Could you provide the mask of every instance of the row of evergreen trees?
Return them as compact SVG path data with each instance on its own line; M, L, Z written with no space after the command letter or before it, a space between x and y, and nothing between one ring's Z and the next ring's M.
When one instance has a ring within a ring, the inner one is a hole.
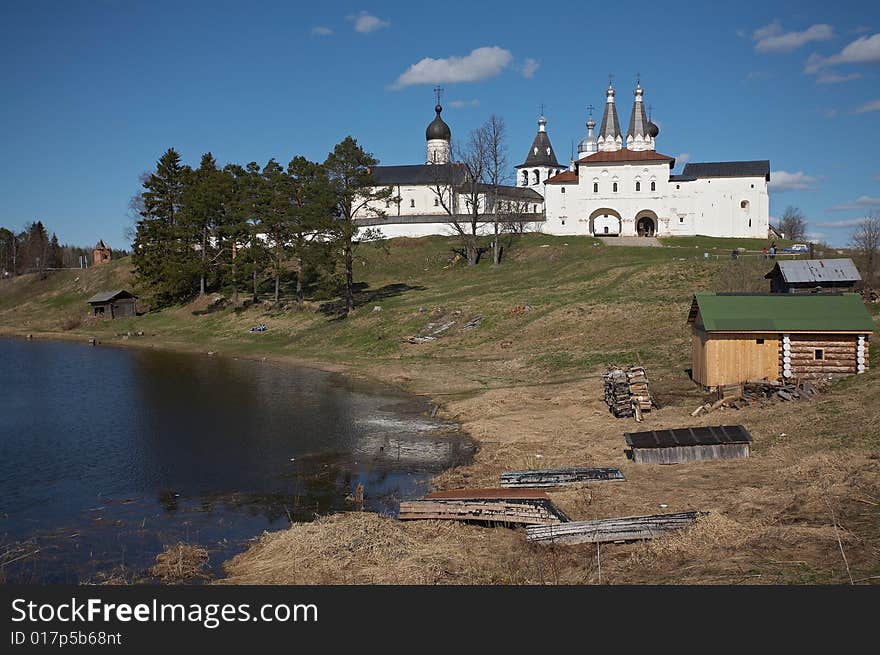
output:
M30 272L37 272L44 276L48 270L80 267L81 257L86 255L87 261L91 263L92 249L60 243L54 231L51 235L40 220L29 223L20 233L0 226L0 277L10 277Z
M260 290L271 282L276 302L281 298L283 281L294 281L296 302L302 304L308 284L343 284L347 312L353 310L353 263L356 244L377 237L375 231L360 228L353 220L354 203L388 200L392 189L373 191L370 170L378 162L351 137L346 138L319 164L297 155L284 167L272 158L262 167L254 161L243 167L232 163L220 169L211 152L203 155L197 169L182 164L180 156L173 148L166 151L143 182L143 191L136 197L139 215L133 245L133 261L139 279L148 288L157 307L186 300L213 290L229 290L236 304L240 293L249 293L256 303Z

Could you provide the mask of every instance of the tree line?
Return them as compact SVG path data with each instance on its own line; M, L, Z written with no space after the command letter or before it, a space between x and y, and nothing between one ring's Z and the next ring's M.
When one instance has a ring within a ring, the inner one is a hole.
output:
M81 257L85 256L88 263L92 260L92 248L60 243L57 236L54 232L50 234L42 221L38 220L28 224L19 232L0 226L0 277L7 278L31 272L37 272L44 277L49 270L67 268L79 268L81 264ZM115 250L113 256L125 255L125 251Z
M374 190L370 170L378 162L351 137L345 138L321 164L297 155L284 166L273 158L266 163L230 164L220 168L210 152L203 155L197 169L185 165L172 147L158 160L156 169L142 180L143 191L136 197L138 215L133 246L133 261L137 275L150 292L157 307L183 301L213 290L230 289L234 305L242 294L249 294L255 303L262 288L270 283L275 302L281 298L283 280L293 277L297 304L302 305L307 286L343 285L347 313L354 308L353 269L357 245L378 237L377 231L361 228L354 219L355 199L362 203L390 199L391 189Z

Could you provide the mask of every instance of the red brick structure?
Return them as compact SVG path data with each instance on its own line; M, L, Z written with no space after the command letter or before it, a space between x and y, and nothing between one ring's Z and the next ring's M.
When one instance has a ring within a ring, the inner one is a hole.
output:
M104 240L99 240L93 250L93 265L98 265L110 262L111 260L111 248L102 241Z

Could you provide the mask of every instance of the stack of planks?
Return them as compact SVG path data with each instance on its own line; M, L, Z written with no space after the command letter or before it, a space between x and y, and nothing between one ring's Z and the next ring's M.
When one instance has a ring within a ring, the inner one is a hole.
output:
M653 403L649 390L647 375L644 366L635 366L624 368L609 366L607 371L603 376L605 401L613 415L618 418L625 417L635 417L637 421L642 421L642 412L651 410Z
M624 481L624 477L618 468L570 467L572 468L548 469L541 469L505 472L501 476L501 485L506 488L515 487L552 487L570 484L604 481Z
M552 502L545 492L535 489L526 489L518 490L490 489L468 489L431 493L422 501L401 501L398 516L402 520L413 520L424 519L474 521L493 524L520 525L555 525L569 520Z
M552 526L535 526L526 529L527 541L541 543L575 544L588 543L620 542L649 539L690 526L695 523L701 512L690 511L670 514L605 519L573 522Z

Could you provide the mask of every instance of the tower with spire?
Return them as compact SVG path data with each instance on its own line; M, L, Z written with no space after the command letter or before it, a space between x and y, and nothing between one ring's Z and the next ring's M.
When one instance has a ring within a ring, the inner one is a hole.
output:
M434 89L436 97L435 116L434 120L429 124L426 130L426 164L448 164L450 160L451 142L451 130L441 117L442 108L440 100L443 89L438 87Z
M598 143L593 131L595 127L595 122L592 115L593 107L591 104L588 108L590 113L586 123L587 131L587 136L578 144L578 158L580 159L589 156L598 152Z
M643 99L643 90L638 79L634 94L634 101L626 141L626 147L633 151L640 151L655 150L654 138L659 132L657 126L650 122L646 115Z
M604 152L608 152L620 150L623 146L623 142L614 98L615 92L611 79L609 79L609 86L606 92L606 104L600 129L597 140L598 150Z
M530 149L524 162L516 167L517 173L518 186L527 187L539 187L550 177L562 171L552 147L546 128L547 120L542 111L538 121L538 130Z

